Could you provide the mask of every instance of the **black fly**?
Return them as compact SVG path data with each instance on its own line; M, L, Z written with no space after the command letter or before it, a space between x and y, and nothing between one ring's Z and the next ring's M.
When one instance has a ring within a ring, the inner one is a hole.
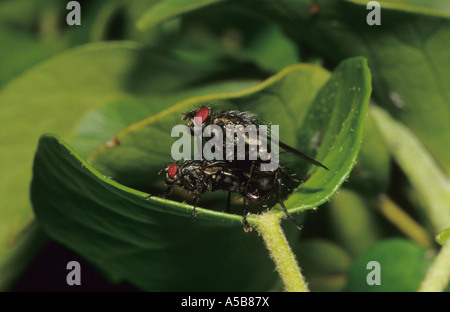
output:
M195 210L202 194L207 191L213 192L219 190L228 191L228 196L226 212L230 213L230 198L232 192L238 193L244 197L243 209L243 215L244 231L252 230L246 219L246 206L248 201L252 204L260 206L271 206L279 203L290 220L300 229L300 225L295 220L288 212L283 202L283 188L285 184L283 177L285 176L291 178L284 168L280 167L275 171L261 171L257 169L252 170L251 167L239 166L234 162L211 160L186 160L180 164L172 164L161 170L159 174L165 173L166 183L169 187L164 194L164 198L172 193L174 186L178 186L193 193L194 199L194 208L192 214L192 220L195 215ZM293 179L297 186L307 180L309 176L305 179L300 181Z
M202 106L194 110L187 112L183 115L182 120L189 120L187 125L193 135L194 131L194 127L197 126L205 127L209 125L215 125L220 127L225 134L226 132L226 126L240 126L244 127L253 126L259 127L260 123L256 116L248 112L235 111L235 110L213 112L210 107ZM323 168L329 170L326 166L313 158L280 141L275 141L282 149L299 157L315 165ZM274 140L270 136L266 137L268 141ZM248 144L249 144L247 136L244 140ZM248 153L244 159L248 159ZM196 124L198 120L200 124Z
M230 196L232 192L237 193L243 196L243 204L242 208L244 228L245 232L251 230L246 218L246 209L247 203L264 207L270 207L278 203L291 221L300 229L300 226L288 212L283 201L285 191L292 189L286 186L290 183L296 187L307 180L309 176L301 180L296 179L287 173L286 169L277 162L277 167L270 170L261 170L260 165L270 163L270 158L264 160L260 159L250 160L249 155L251 146L261 148L266 146L265 152L270 155L270 149L267 144L261 143L274 142L285 151L300 157L313 164L328 170L325 165L297 150L271 137L269 133L264 136L257 128L256 138L252 137L243 129L249 126L254 126L258 128L261 124L254 114L232 110L213 112L210 107L203 106L183 115L182 120L188 120L188 127L193 136L196 127L205 127L211 125L218 126L224 134L230 129L226 126L232 126L232 136L233 154L227 154L220 160L186 160L180 164L172 164L159 172L159 174L165 173L167 186L169 186L164 195L165 197L172 193L174 186L178 186L193 193L194 199L194 208L192 214L192 220L195 215L195 210L202 194L208 191L213 192L219 190L228 191L227 213L230 209ZM245 150L244 155L237 155L234 151L240 140L245 143ZM223 145L225 151L226 144L231 143L224 138ZM235 156L245 156L243 159Z

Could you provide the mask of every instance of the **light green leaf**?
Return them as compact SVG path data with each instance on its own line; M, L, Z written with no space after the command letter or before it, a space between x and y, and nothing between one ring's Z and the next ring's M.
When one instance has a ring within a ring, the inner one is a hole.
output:
M387 144L390 151L396 161L401 167L405 173L418 196L426 215L430 220L436 234L450 226L450 182L447 176L443 172L433 157L429 152L411 131L401 123L395 120L385 111L379 107L373 106L371 112L379 130Z
M2 49L0 53L1 65L2 69L0 72L0 87L7 83L8 81L22 73L30 67L51 56L60 50L63 45L52 42L43 42L33 36L16 31L12 31L5 27L0 27L0 42L7 43L9 48L5 49Z
M19 248L15 245L20 244L22 238L29 240L21 234L34 218L28 202L32 161L39 135L47 130L67 134L78 119L91 107L103 104L124 93L122 79L129 71L137 51L137 46L129 43L115 43L82 47L55 57L35 67L3 88L0 94L0 122L2 129L0 133L0 144L3 148L0 157L0 164L2 174L0 192L2 203L0 211L0 271L0 289L6 287L11 281L10 277L22 269L16 261L14 266L10 262ZM95 71L91 65L96 64Z

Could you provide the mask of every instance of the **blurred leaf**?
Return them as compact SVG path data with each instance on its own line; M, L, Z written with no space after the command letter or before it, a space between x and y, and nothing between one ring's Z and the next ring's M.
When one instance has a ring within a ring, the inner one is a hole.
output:
M389 239L379 243L358 258L353 264L350 270L346 290L351 291L386 292L410 292L417 291L424 276L432 260L427 250L407 240L401 239ZM381 285L369 285L367 282L368 275L375 269L367 268L368 263L372 261L377 261L380 266Z
M152 7L146 12L143 15L137 23L137 28L142 29L151 28L165 20L170 18L196 9L205 6L223 1L224 0L166 0L158 3Z
M203 10L195 10L186 14L182 18L174 19L169 18L159 25L153 25L151 29L155 32L162 28L166 28L170 23L177 24L176 31L159 38L161 45L204 53L207 51L223 58L231 58L239 62L252 62L262 70L274 73L289 65L299 63L297 47L284 33L279 27L256 14L239 8L237 9L232 6L221 5L219 6L211 6ZM168 5L171 1L164 1L159 5ZM158 4L148 10L157 10ZM178 0L177 5L183 5Z
M46 42L22 32L9 30L10 29L0 27L0 42L7 43L8 47L0 50L0 65L2 69L0 72L0 88L8 81L22 73L30 67L62 50L63 45L55 42Z
M376 203L377 207L377 211L382 214L385 219L390 222L407 237L419 245L425 248L432 248L434 244L430 235L421 224L417 222L407 213L400 207L388 196L382 193L377 199Z
M390 152L407 176L425 210L426 215L432 223L435 233L438 233L450 226L450 182L448 178L436 162L434 158L412 132L401 123L395 120L384 110L375 106L371 106L371 112L379 130L387 144Z
M27 29L31 29L38 21L42 16L43 12L53 9L56 9L61 2L57 0L43 0L38 2L31 0L2 0L0 3L0 23L4 25L10 25L18 28ZM65 10L65 3L63 7Z
M9 261L13 258L22 237L20 234L33 218L28 202L28 196L32 159L40 133L48 130L67 134L76 121L91 107L99 105L123 94L122 77L127 73L136 53L137 46L127 43L125 44L103 44L83 47L55 57L44 63L37 66L4 87L0 93L0 123L3 129L0 133L0 145L5 147L0 156L2 176L0 191L2 202L0 222L0 261L0 270L8 270L8 276L13 276L11 267L7 267ZM2 273L0 283L2 288L12 281L4 279L7 275ZM95 64L95 70L91 67L86 64ZM15 266L17 272L23 268Z
M345 285L346 281L346 276L351 264L351 259L345 250L329 241L321 239L316 239L303 240L300 241L295 249L298 256L299 262L306 279L310 287L311 291L341 291Z
M264 71L277 72L285 67L299 62L297 48L294 42L286 36L280 27L251 12L225 5L211 7L186 14L183 18L179 39L176 44L186 48L199 51L208 50L233 59L252 62Z
M255 61L262 68L274 72L282 69L282 68L295 63L299 61L297 55L297 50L293 43L287 39L278 27L271 26L266 28L259 36L254 37L249 48L243 51L243 56Z
M377 128L372 115L369 109L369 113L367 117L363 136L361 149L354 169L345 187L353 189L364 195L375 196L387 190L390 180L390 161L389 152L383 138Z
M364 199L358 193L341 188L339 192L330 202L327 210L334 238L353 256L358 256L376 243L379 238L378 228L374 214Z

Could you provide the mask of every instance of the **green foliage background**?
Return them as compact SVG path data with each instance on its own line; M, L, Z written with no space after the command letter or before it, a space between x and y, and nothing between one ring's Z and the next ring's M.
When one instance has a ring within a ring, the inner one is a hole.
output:
M54 238L93 264L112 284L124 280L143 290L222 290L268 290L282 290L272 264L256 233L244 235L238 215L226 215L214 209L220 195L206 195L200 213L198 222L189 223L189 204L155 199L152 213L142 201L145 192L160 192L164 189L154 171L166 165L169 141L155 140L178 122L180 113L205 101L222 101L222 105L248 109L286 128L281 138L335 166L329 174L296 163L299 174L314 170L311 187L323 188L323 192L295 192L285 203L302 221L303 229L299 235L287 221L282 225L312 291L416 291L433 259L448 236L450 224L450 107L450 6L447 1L378 1L381 6L381 26L366 25L366 1L261 0L253 1L160 1L120 0L80 1L82 26L67 26L65 1L7 0L0 2L0 41L3 48L0 52L0 172L0 289L7 290L24 280L39 250ZM380 261L384 278L380 286L367 286L365 265L372 260ZM147 263L164 263L164 268L153 268L151 280L126 266L141 268ZM116 150L103 148L115 135L122 144ZM214 277L216 288L207 288L212 282L198 277ZM153 147L141 153L135 151L139 145ZM363 103L372 89L370 108ZM311 140L319 133L320 148ZM149 250L161 256L155 260ZM61 288L67 287L62 275ZM226 278L220 271L230 272ZM317 210L305 210L320 205Z

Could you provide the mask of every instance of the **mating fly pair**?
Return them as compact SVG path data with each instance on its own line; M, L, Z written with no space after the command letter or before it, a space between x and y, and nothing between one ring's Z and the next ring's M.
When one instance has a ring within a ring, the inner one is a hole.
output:
M198 109L185 113L181 120L188 120L188 126L193 136L195 127L218 126L224 133L233 129L233 148L231 158L228 151L225 160L186 160L180 164L172 164L159 172L159 174L165 173L168 188L163 197L170 195L176 185L193 193L194 199L194 208L192 214L192 220L195 215L195 210L202 194L208 191L213 192L219 190L228 191L228 198L226 211L230 213L230 199L231 193L239 193L243 198L243 204L242 208L244 231L252 230L246 219L246 209L248 203L262 207L270 207L279 203L287 216L300 230L300 226L288 212L283 201L283 191L288 183L298 185L306 181L309 177L299 180L292 177L283 166L277 162L277 166L271 170L261 170L261 165L267 165L271 160L271 149L265 144L266 152L269 157L265 159L249 157L250 150L256 146L263 149L262 141L264 137L269 141L273 141L286 151L294 154L316 165L329 170L325 166L316 160L269 136L262 136L260 132L257 132L256 138L251 139L247 132L241 130L247 127L252 126L259 127L260 123L251 113L235 111L220 111L214 112L208 107L203 106ZM237 155L239 142L245 142L244 155ZM223 151L230 141L223 138Z

